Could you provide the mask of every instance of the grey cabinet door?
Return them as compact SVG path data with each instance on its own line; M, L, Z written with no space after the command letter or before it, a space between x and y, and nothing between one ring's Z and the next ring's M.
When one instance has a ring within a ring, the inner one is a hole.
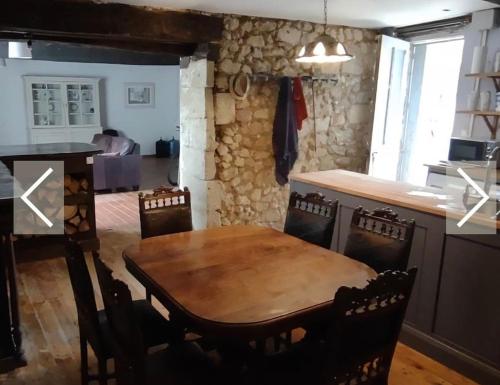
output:
M443 255L441 275L434 330L434 334L450 342L462 350L469 351L485 360L495 367L500 368L500 250L493 245L477 243L466 238L447 236Z

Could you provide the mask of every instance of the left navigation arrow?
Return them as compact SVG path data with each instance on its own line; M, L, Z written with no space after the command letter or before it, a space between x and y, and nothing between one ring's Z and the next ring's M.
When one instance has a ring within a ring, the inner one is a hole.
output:
M54 170L52 168L48 168L36 181L28 190L21 195L21 199L49 228L52 228L53 224L30 200L28 198L33 192L48 176L52 174Z

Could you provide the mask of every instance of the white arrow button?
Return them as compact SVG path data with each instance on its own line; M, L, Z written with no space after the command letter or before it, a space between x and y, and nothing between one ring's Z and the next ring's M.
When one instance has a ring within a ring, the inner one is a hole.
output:
M488 194L477 185L461 168L458 168L457 171L482 197L482 199L468 212L466 214L456 225L460 228L480 209L489 199Z
M20 198L39 216L46 224L50 228L52 228L53 224L32 202L28 198L28 196L53 172L53 168L48 168L45 172L24 194L22 194Z

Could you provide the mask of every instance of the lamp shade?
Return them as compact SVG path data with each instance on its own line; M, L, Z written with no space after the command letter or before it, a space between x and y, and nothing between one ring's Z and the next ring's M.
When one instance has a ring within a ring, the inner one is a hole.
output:
M296 59L297 62L308 63L337 63L349 61L355 57L347 52L343 44L332 37L327 35L322 35L314 41L303 46Z
M15 42L9 42L8 45L8 57L12 59L32 59L32 53L31 48L28 43L29 42L23 41L17 41Z

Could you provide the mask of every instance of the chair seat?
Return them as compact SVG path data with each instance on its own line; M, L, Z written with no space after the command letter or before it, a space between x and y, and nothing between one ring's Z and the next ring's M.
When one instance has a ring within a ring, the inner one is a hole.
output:
M150 303L145 300L137 300L133 302L134 310L137 315L143 335L145 347L151 347L171 342L172 332L172 327L169 321L162 316ZM105 343L106 354L108 358L112 357L111 331L108 324L105 309L98 311L98 317L103 336Z

